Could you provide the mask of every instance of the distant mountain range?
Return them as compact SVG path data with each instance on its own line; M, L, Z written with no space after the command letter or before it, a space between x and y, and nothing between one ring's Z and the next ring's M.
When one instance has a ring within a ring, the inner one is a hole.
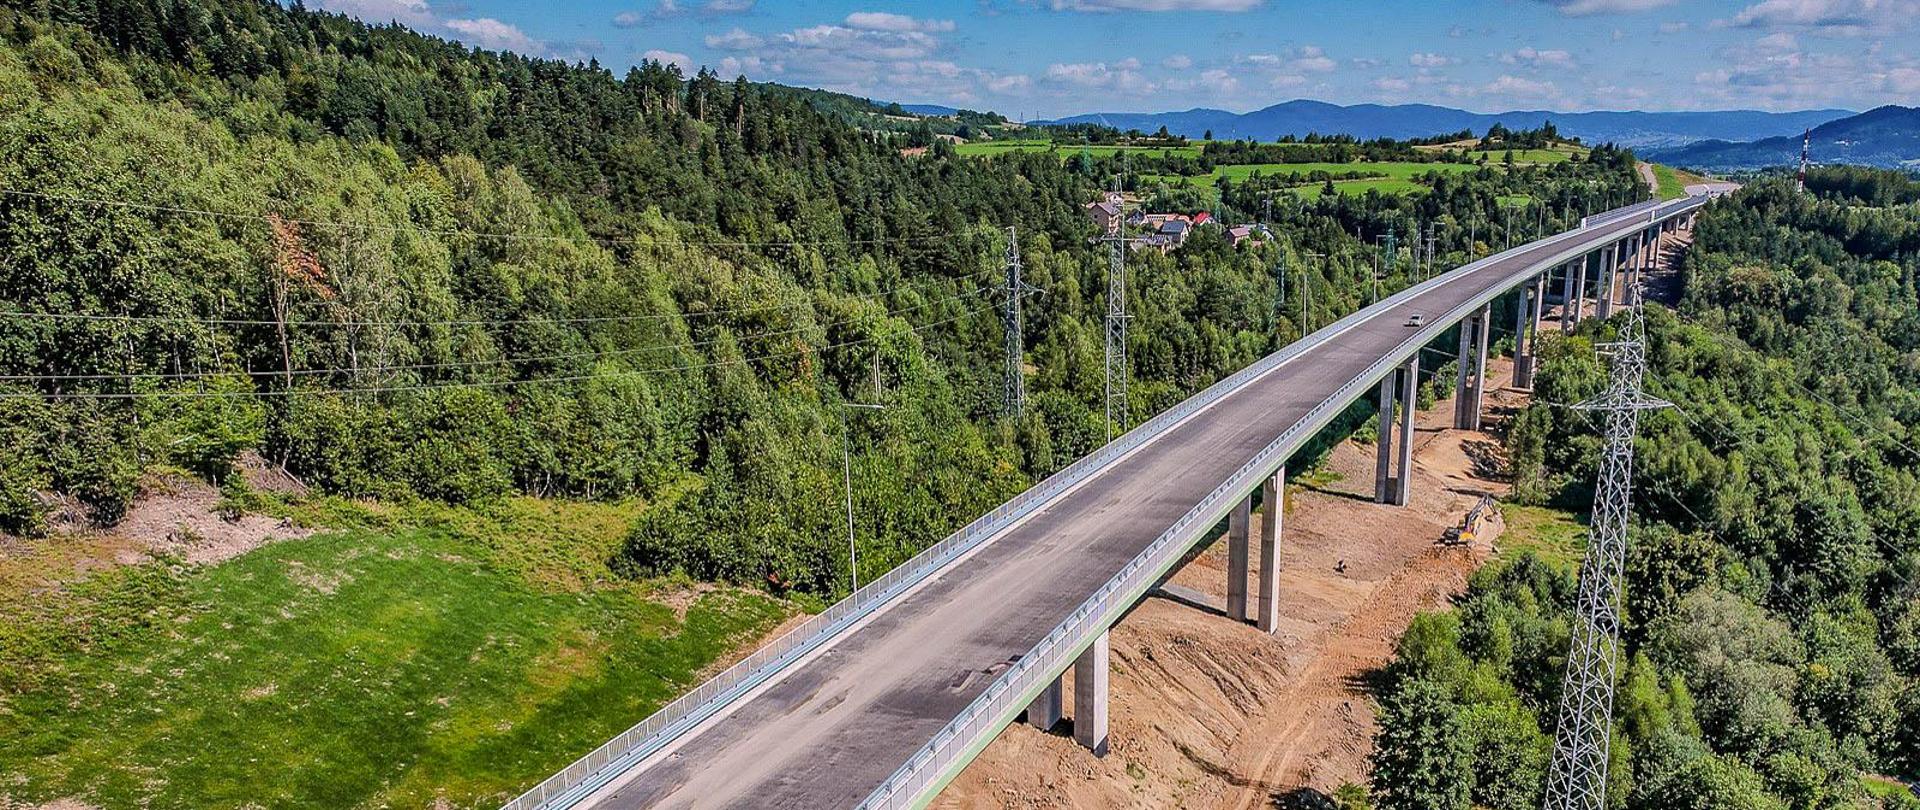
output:
M1808 132L1811 161L1818 163L1840 163L1871 166L1920 168L1920 109L1889 105L1855 116L1824 123ZM1648 158L1664 163L1708 170L1734 170L1798 164L1803 144L1801 133L1741 142L1709 140L1678 147L1647 151Z
M1689 112L1659 112L1605 111L1570 113L1536 110L1482 113L1426 104L1385 105L1365 104L1346 106L1310 100L1294 100L1244 114L1205 108L1163 113L1095 113L1064 118L1052 123L1099 123L1118 128L1154 132L1164 125L1171 133L1196 138L1211 130L1215 138L1271 140L1287 134L1349 134L1362 139L1379 137L1412 138L1465 130L1483 132L1495 122L1517 129L1534 128L1551 119L1561 133L1591 143L1609 142L1637 148L1678 146L1705 140L1744 141L1801 133L1806 129L1855 114L1850 110L1832 109L1777 113L1748 110Z

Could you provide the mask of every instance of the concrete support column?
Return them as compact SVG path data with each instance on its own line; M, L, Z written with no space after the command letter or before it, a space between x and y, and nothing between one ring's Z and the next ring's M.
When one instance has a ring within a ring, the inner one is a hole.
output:
M1392 473L1393 447L1392 438L1394 422L1397 371L1389 371L1381 380L1378 393L1379 406L1376 449L1376 494L1375 499L1377 503L1390 503L1392 494Z
M1476 351L1476 360L1471 403L1468 418L1468 429L1479 430L1481 426L1489 347L1491 308L1490 304L1483 307L1475 319L1477 328Z
M1043 731L1049 730L1063 718L1064 676L1056 678L1038 694L1027 710L1027 722Z
M1108 751L1109 631L1103 631L1074 663L1074 734L1076 741L1093 752L1098 757L1104 757Z
M1601 250L1600 266L1602 281L1600 286L1601 290L1597 310L1597 317L1604 320L1610 317L1615 300L1615 291L1618 279L1618 274L1616 269L1614 248L1609 246Z
M1395 479L1393 504L1406 507L1410 499L1410 478L1417 399L1418 377L1420 357L1417 351L1400 371L1401 381L1400 399L1402 404L1399 434L1397 438L1398 462L1399 473Z
M1228 616L1235 621L1244 621L1248 616L1249 535L1251 520L1251 504L1249 498L1242 497L1230 514L1228 534L1227 609Z
M1572 321L1576 326L1586 314L1585 304L1588 293L1587 289L1589 272L1591 268L1590 255L1584 255L1575 261L1578 270L1572 307Z
M1474 318L1470 316L1460 323L1456 365L1457 369L1454 395L1455 411L1453 423L1456 429L1465 429L1467 425L1466 409L1469 400L1468 376L1471 369L1471 360L1472 334L1474 327Z
M1574 275L1572 269L1572 262L1562 266L1563 275L1562 298L1563 306L1560 325L1563 332L1571 332L1575 320L1574 309Z
M1529 310L1533 292L1532 285L1528 284L1518 291L1516 298L1516 314L1514 330L1514 342L1513 385L1517 388L1526 387L1527 374L1530 367L1531 339L1527 328L1530 321Z
M1266 511L1263 522L1259 548L1260 561L1258 570L1259 594L1258 626L1261 631L1271 634L1277 632L1280 537L1284 522L1284 492L1286 471L1283 465L1262 484L1262 497Z

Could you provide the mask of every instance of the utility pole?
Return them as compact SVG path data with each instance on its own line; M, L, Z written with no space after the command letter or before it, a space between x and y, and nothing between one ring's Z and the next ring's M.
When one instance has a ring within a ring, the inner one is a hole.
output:
M1545 794L1544 810L1605 810L1614 688L1617 676L1619 615L1630 504L1633 445L1639 412L1671 405L1644 395L1641 388L1646 361L1638 285L1629 287L1628 319L1617 341L1600 345L1611 357L1609 386L1603 394L1573 407L1604 414L1606 442L1599 469L1590 540L1581 569L1571 645L1559 708L1555 746Z
M1310 277L1308 273L1308 268L1303 266L1302 270L1301 293L1301 332L1303 336L1312 332L1311 311L1312 300L1311 296ZM1310 252L1303 255L1312 260L1320 260L1328 258L1327 254Z
M859 584L857 566L857 550L855 535L850 466L851 450L851 437L849 411L854 409L873 410L884 410L889 406L878 404L854 403L842 403L843 447L843 473L845 485L845 506L847 521L847 533L849 548L849 564L851 587L850 593L858 590Z
M1395 271L1397 252L1397 233L1394 225L1390 223L1385 236L1385 273L1390 275ZM1376 287L1379 283L1376 278ZM1376 299L1378 290L1376 288Z
M1024 412L1023 322L1022 298L1036 289L1023 282L1016 228L1010 225L1007 229L1005 306L1003 315L1006 344L1006 374L1003 402L1008 415L1017 418Z

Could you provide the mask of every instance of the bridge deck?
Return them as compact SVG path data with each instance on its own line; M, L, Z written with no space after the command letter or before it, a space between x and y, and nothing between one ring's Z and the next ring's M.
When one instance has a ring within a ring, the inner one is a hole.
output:
M1565 235L1541 241L1508 257L1456 272L1451 280L1412 300L1387 307L1346 333L1307 350L1125 456L847 632L773 681L595 793L583 805L607 808L830 808L856 805L986 689L1007 663L1030 650L1059 622L1178 519L1275 437L1382 357L1399 349L1411 332L1403 323L1416 311L1434 319L1490 290L1514 286L1518 275L1571 244ZM1644 221L1636 216L1605 227L1628 234Z

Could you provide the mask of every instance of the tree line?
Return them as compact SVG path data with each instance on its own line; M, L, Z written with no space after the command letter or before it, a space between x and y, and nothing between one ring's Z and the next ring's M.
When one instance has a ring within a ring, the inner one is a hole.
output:
M1638 442L1609 788L1612 807L1819 808L1917 806L1903 788L1862 780L1865 774L1920 779L1920 461L1912 429L1920 424L1919 239L1911 213L1863 206L1855 194L1797 194L1789 177L1751 185L1701 216L1672 307L1647 307L1649 393L1677 404L1644 417ZM1403 637L1385 685L1373 796L1381 808L1539 807L1567 649L1574 590L1572 562L1525 555L1481 570L1451 611L1421 616ZM1515 465L1515 498L1585 513L1601 443L1594 425L1563 406L1600 392L1607 376L1594 348L1614 326L1591 321L1569 339L1546 339L1535 402L1519 416L1507 440ZM1898 175L1848 169L1817 172L1809 188L1900 187Z

